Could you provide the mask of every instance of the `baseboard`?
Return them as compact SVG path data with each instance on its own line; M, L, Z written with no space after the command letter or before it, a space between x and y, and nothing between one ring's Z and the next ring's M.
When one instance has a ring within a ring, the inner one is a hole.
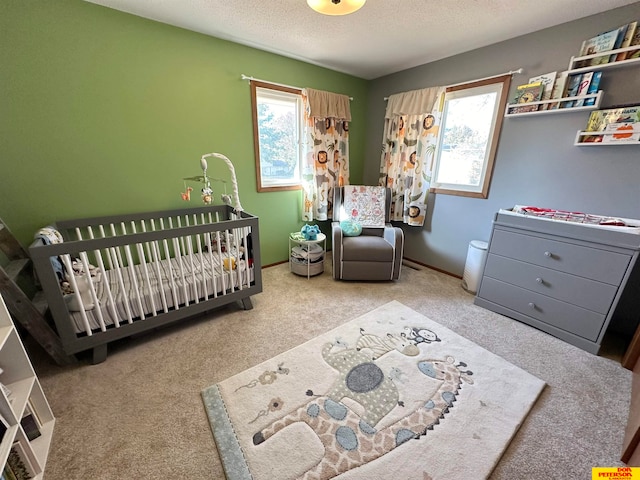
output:
M462 279L462 276L457 275L452 273L430 265L405 257L403 257L403 265L416 270L421 270L422 268L426 268L437 271L444 274L451 276L455 278Z

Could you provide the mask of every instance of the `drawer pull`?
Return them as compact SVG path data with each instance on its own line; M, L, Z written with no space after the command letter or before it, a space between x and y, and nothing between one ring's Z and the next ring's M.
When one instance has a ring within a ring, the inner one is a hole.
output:
M552 253L548 251L545 251L544 254L545 256L550 258L552 257Z
M536 307L535 303L531 302L532 303L528 303L529 308L531 309L535 309Z
M540 284L543 284L544 282L542 278L538 277L537 279L536 277L536 282Z

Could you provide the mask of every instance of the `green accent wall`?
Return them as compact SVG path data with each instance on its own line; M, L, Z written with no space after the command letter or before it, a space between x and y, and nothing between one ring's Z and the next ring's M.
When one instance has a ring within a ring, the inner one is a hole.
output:
M249 85L239 77L244 74L279 83L331 91L353 96L350 132L351 183L361 183L363 179L368 81L363 79L77 0L3 0L0 4L0 216L23 244L28 247L37 229L55 220L176 208L189 205L179 197L185 186L182 178L201 174L199 159L204 153L219 152L229 157L235 166L243 209L260 217L262 259L265 265L287 260L287 234L301 228L301 191L257 193ZM209 176L229 181L229 172L223 162L209 159ZM191 206L202 204L195 183ZM224 187L217 182L213 183L217 204ZM326 233L328 222L319 222Z

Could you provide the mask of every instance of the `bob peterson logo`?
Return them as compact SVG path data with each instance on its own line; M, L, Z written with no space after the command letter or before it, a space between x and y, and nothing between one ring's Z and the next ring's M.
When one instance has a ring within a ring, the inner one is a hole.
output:
M592 480L600 479L615 480L640 480L640 467L596 467L592 469Z

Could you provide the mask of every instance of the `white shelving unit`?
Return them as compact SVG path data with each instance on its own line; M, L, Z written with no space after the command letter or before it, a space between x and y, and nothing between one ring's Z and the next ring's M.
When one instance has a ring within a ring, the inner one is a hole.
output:
M595 132L591 131L578 131L574 143L575 146L609 146L632 145L640 146L640 141L638 140L627 141L623 140L618 140L610 142L604 141L604 137L612 135L619 135L622 133L618 131ZM633 129L625 130L623 134L628 135L640 133L640 128L635 128ZM584 137L601 137L600 140L588 141L584 141Z
M569 75L583 73L598 70L614 69L627 67L640 66L640 57L602 64L575 68L575 66L586 60L603 56L602 52L589 55L577 57L571 57L569 64ZM621 133L616 131L598 132L578 131L575 138L574 145L582 147L592 147L596 146L603 147L629 145L640 145L640 141L636 140L630 141L619 140L612 142L605 142L601 140L608 135L618 135ZM612 50L606 53L611 55L640 49L638 45ZM581 141L586 137L600 137L601 141ZM624 132L631 134L638 133L640 129L636 128Z
M4 369L0 376L0 380L12 393L9 400L4 392L0 392L0 414L8 426L8 430L4 434L0 443L0 465L4 468L11 450L15 443L19 442L28 461L33 470L33 479L42 480L52 438L55 419L30 361L4 302L0 295L0 368ZM28 408L32 409L39 422L40 436L29 441L27 435L20 422L25 412Z
M322 233L317 234L316 240L307 240L301 239L293 233L289 235L289 259L290 271L298 275L305 276L309 279L312 276L320 274L324 272L324 263L326 252L326 235ZM311 253L314 247L321 249L315 254L319 257L313 262L310 257L302 259L293 255L294 248L301 248L301 252Z
M523 104L507 104L505 111L505 117L518 117L535 115L554 114L594 110L599 109L603 98L603 92L599 91L595 94L593 94L540 101ZM608 63L583 67L577 67L581 62L606 55L615 55L621 53L640 49L638 45L630 47L622 48L584 56L571 57L568 68L568 76L599 70L615 69L632 66L640 66L640 58L635 58ZM588 99L589 98L594 98L596 99L593 105L565 108L561 108L550 110L542 110L530 112L514 113L508 113L511 108L527 105L542 105L551 103L564 102L574 100ZM605 145L613 145L624 144L617 142ZM603 145L600 143L594 143L597 145Z
M597 53L589 55L576 57L571 57L568 68L568 75L572 75L582 73L599 70L603 70L619 68L640 64L640 57L602 64L576 68L575 66L583 61L604 56L603 53ZM612 50L604 53L611 55L640 49L638 45L634 46Z
M565 97L558 99L553 99L526 103L524 104L507 104L505 112L505 117L517 117L535 115L566 113L595 110L600 107L604 93L600 89L597 93L580 96ZM554 103L562 103L567 101L591 99L592 98L596 99L593 105L585 105L577 107L560 108L549 110L540 110L528 112L514 113L508 112L512 108L534 105L542 105Z

